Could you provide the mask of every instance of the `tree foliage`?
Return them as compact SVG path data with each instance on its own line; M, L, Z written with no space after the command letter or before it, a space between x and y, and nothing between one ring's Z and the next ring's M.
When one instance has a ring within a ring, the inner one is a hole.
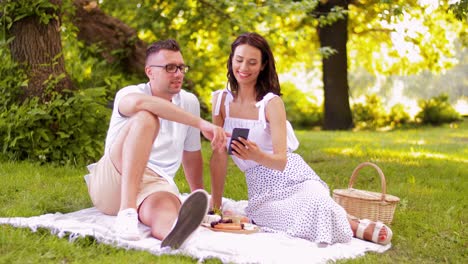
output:
M440 72L458 63L454 60L455 52L455 39L465 30L462 23L456 20L451 13L447 12L448 6L447 2L441 1L439 6L427 5L422 6L416 1L388 1L388 4L375 4L373 9L369 9L367 5L363 8L355 5L356 10L350 13L356 15L349 21L353 21L352 30L355 34L351 41L350 49L354 52L353 57L360 59L352 60L352 66L362 66L371 72L387 74L414 74L426 69L436 72ZM361 43L368 43L362 46Z
M326 16L310 16L319 5L319 0L289 1L271 0L267 1L193 0L174 1L148 0L100 0L97 5L107 14L120 19L127 25L137 30L138 37L148 43L165 38L175 38L181 43L187 62L192 66L193 70L188 77L194 84L194 88L203 98L209 96L210 91L223 87L226 81L226 62L230 44L238 34L247 31L256 31L264 35L269 41L274 51L280 73L284 73L293 69L310 70L320 66L321 52L333 52L326 49L319 49L316 27L321 23L330 23L339 19L339 11ZM454 57L454 40L467 32L463 22L455 19L466 14L466 0L461 1L457 6L449 5L448 1L438 1L438 6L424 5L429 1L414 1L358 0L349 2L349 29L350 37L348 45L350 71L363 67L373 73L396 74L409 74L428 69L441 71L456 64ZM29 13L34 12L45 22L52 17L45 11L52 3L47 0L34 1L26 0L13 1L3 0L2 29L6 28ZM69 30L75 30L70 17L74 12L65 14L63 28ZM71 9L71 0L64 0L64 7ZM395 47L397 43L404 45L400 50ZM29 10L19 7L23 3ZM74 61L75 57L66 59ZM210 99L203 99L208 103Z
M271 0L267 1L193 0L176 1L146 0L102 0L96 3L105 13L119 19L132 28L136 29L138 37L147 43L166 38L175 38L181 43L186 60L192 67L193 71L187 76L204 103L209 104L210 91L224 87L226 80L226 63L230 44L237 35L246 31L257 31L268 39L276 56L279 72L283 73L297 69L308 71L320 67L322 54L334 52L324 47L320 50L316 29L319 24L330 23L340 18L340 11L328 15L320 14L312 15L319 4L319 0L289 1ZM450 10L456 10L457 14L463 14L463 0L455 9L446 1L440 1L438 6L421 5L429 1L414 1L359 0L349 2L349 19L348 63L351 72L359 68L364 68L372 73L395 74L413 74L428 69L439 72L458 63L454 58L454 39L465 34L467 30ZM64 23L62 27L68 30L76 30L70 18L74 12L69 12L64 17ZM10 12L17 9L12 3L31 2L26 0L14 1L3 0ZM18 14L15 19L2 18L3 28L25 14ZM35 1L39 6L50 5L50 0ZM64 6L70 9L72 0L64 0ZM41 8L29 8L43 15ZM401 48L395 48L397 43L402 44ZM75 57L66 59L74 61Z
M211 91L225 87L226 81L226 63L231 41L239 34L246 31L256 31L265 36L271 45L276 58L279 72L284 73L291 71L312 71L321 67L322 56L333 54L334 50L327 47L320 47L316 27L339 20L343 10L337 10L329 14L317 13L318 0L302 1L229 1L225 0L183 1L114 1L102 0L99 5L106 13L119 18L132 27L138 29L138 36L147 43L164 38L175 38L181 43L187 63L191 65L193 70L187 75L194 90L202 99L202 104L209 108ZM350 73L362 68L373 74L396 75L410 75L429 70L438 73L459 63L455 55L456 39L462 39L467 30L462 21L457 20L450 8L448 1L442 1L436 6L427 1L408 1L360 0L349 2L349 18L348 63ZM358 87L350 86L352 91Z

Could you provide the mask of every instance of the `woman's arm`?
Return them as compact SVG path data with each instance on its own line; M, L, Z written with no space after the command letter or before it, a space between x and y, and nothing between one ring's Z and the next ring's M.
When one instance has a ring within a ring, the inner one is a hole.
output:
M225 179L227 172L227 165L228 157L226 151L217 150L213 150L212 155L210 161L211 185L211 204L212 208L220 209L222 203L222 199L224 191Z
M212 186L211 191L211 207L214 208L220 209L222 202L222 198L224 191L225 179L227 172L228 157L225 145L223 148L217 149L213 149L212 154L210 161L210 165L211 183ZM212 118L213 124L218 126L223 127L224 123L224 107L221 108L219 114L215 115L213 107ZM212 103L213 106L216 104L218 96L223 96L224 93L219 93L213 96ZM224 105L223 101L221 105Z
M283 101L280 97L275 97L269 101L266 107L266 120L270 123L271 133L273 148L273 154L271 158L267 162L265 166L269 167L268 164L271 164L270 168L273 168L282 171L285 169L287 162L287 140L286 117L286 113Z
M243 144L243 145L234 141L233 149L237 152L233 155L245 160L252 160L264 166L281 171L285 169L287 161L287 149L286 114L284 104L280 97L275 97L269 101L266 107L266 120L270 123L271 133L271 138L273 146L273 152L272 154L264 152L255 144L257 143L247 140L239 139Z

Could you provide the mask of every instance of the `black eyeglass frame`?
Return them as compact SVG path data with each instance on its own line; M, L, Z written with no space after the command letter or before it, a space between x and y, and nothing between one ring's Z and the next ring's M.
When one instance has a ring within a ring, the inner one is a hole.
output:
M176 73L177 71L177 69L182 73L184 74L188 72L190 68L190 66L186 65L179 65L171 64L167 64L165 65L149 65L149 67L158 67L163 68L169 73ZM174 67L172 71L171 68L173 67Z

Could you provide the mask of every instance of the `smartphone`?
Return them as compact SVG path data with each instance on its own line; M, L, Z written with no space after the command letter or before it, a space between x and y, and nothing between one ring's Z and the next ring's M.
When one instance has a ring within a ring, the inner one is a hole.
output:
M230 155L234 154L232 152L231 145L233 140L238 140L239 137L246 139L248 138L249 130L248 128L234 128L232 134L231 139L229 143L228 152L229 156Z

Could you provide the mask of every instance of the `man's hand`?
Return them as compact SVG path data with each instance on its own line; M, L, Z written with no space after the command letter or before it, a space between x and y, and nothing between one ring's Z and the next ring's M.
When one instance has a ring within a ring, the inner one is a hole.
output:
M211 145L212 149L216 150L220 150L225 147L227 142L227 138L230 134L224 131L224 129L218 126L212 124L204 120L203 120L200 126L200 129L204 137L205 137L211 141Z

